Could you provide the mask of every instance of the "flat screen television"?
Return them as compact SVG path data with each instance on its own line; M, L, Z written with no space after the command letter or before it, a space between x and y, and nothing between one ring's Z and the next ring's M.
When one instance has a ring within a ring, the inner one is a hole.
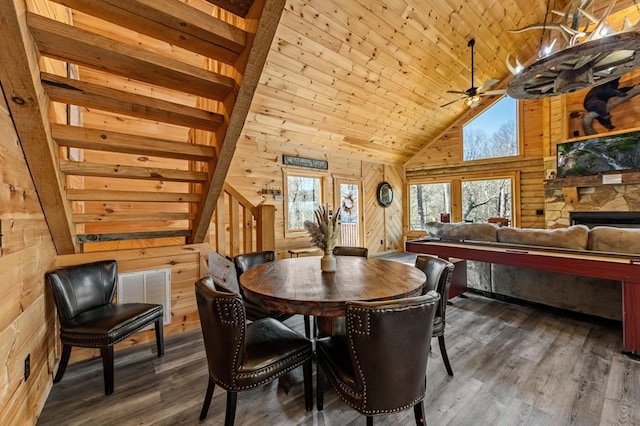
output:
M640 170L640 131L602 136L584 140L562 143L557 145L557 177L561 177L595 175L610 172L628 170Z

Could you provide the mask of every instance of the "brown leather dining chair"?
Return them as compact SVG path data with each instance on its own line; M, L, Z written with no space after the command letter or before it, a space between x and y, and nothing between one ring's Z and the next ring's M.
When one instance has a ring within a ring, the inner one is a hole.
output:
M348 246L334 246L333 254L336 256L353 256L368 257L368 248L364 247Z
M415 262L415 266L423 271L427 277L423 290L423 295L430 291L436 291L440 296L440 301L435 316L433 327L433 337L437 337L442 358L449 376L454 376L447 353L444 334L446 322L446 316L447 298L454 269L454 265L450 262L434 256L418 255Z
M136 303L113 304L113 299L115 294L117 275L117 262L112 260L59 268L45 275L52 291L60 323L60 335L63 351L54 384L62 379L70 357L72 347L99 348L102 354L105 395L111 395L114 390L114 344L154 323L158 358L164 355L163 331L163 306L158 304Z
M359 412L367 416L367 424L372 426L373 416L403 411L413 406L417 426L426 424L423 401L426 390L426 373L433 321L439 297L434 291L425 295L388 301L368 302L347 302L346 307L347 333L318 339L316 343L316 357L318 365L317 384L317 407L320 412L323 408L324 383L327 378L341 399Z
M311 341L273 318L264 318L247 324L245 316L245 307L239 294L217 290L214 281L209 277L198 280L195 284L196 298L207 359L209 376L208 385L200 416L200 421L206 418L216 384L227 391L225 426L230 426L234 424L238 391L251 389L271 382L291 370L303 365L305 401L306 411L312 411L312 345Z
M240 275L252 267L268 262L275 261L275 252L270 250L266 251L254 252L238 255L233 258L237 276L238 285L240 285ZM240 293L245 306L247 318L252 321L268 317L274 318L280 321L284 321L292 315L280 312L269 311L245 298L240 286Z

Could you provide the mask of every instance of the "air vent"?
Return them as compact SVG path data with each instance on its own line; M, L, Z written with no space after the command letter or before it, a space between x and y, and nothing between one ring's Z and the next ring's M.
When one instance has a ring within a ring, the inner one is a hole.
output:
M166 268L118 274L117 303L153 303L163 305L164 313L163 324L171 324L171 318L170 304L171 298L171 270Z

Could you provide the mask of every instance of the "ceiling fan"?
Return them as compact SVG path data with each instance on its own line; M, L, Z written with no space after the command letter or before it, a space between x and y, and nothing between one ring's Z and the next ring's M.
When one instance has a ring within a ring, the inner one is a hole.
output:
M491 79L479 87L474 87L474 52L475 38L468 41L468 45L471 49L471 87L463 91L448 90L447 93L451 93L465 95L463 96L440 106L445 107L458 101L464 99L466 104L470 107L476 107L481 101L480 97L485 96L498 95L506 93L505 89L489 91L485 90L499 82L499 79Z

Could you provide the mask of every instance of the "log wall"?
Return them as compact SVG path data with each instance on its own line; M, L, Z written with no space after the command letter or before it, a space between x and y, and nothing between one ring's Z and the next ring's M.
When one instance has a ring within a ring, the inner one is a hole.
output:
M544 217L535 212L544 209L544 143L550 123L548 118L549 110L547 106L548 100L519 101L519 116L521 155L510 159L493 159L484 161L462 162L462 126L491 104L486 103L475 109L471 110L437 139L423 150L406 164L406 183L425 183L437 180L456 179L485 176L487 177L511 175L519 177L519 194L514 194L515 203L514 216L517 226L540 228L544 228ZM404 233L408 234L408 228L405 222Z

